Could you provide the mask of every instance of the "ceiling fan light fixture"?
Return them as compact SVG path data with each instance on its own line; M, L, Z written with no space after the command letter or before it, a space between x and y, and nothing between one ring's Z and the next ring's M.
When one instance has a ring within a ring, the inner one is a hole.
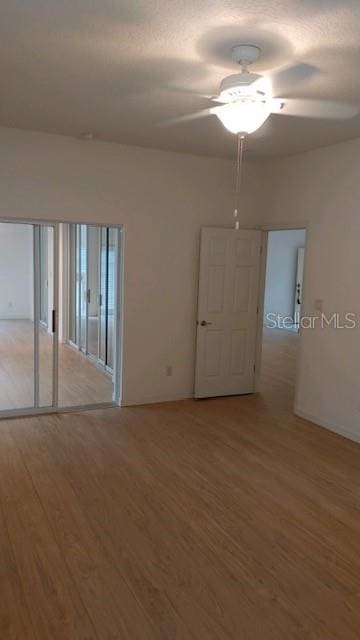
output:
M252 133L261 127L270 115L272 111L271 107L267 102L257 101L249 101L245 100L243 101L232 102L219 107L215 107L212 111L219 119L225 128L233 134L247 135Z

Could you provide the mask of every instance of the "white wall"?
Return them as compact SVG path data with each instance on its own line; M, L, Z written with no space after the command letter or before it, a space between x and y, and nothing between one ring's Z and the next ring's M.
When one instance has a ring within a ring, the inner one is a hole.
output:
M200 227L208 225L226 226L233 224L234 163L229 161L98 142L87 142L65 137L0 128L0 216L30 217L68 221L113 223L124 224L125 249L124 383L123 388L123 403L131 403L189 397L193 392L198 265ZM247 163L244 181L242 223L251 224L255 220L259 190L259 170ZM173 377L165 377L166 365L173 365Z
M303 331L300 359L299 385L296 403L297 411L315 421L360 441L360 277L360 139L349 142L268 163L265 173L264 208L264 222L295 223L309 222L307 238L307 249L302 313L316 315L315 300L323 300L323 311L327 314L352 312L356 314L357 329L347 330L328 328Z
M298 249L305 246L306 232L302 229L270 231L268 235L266 278L265 290L264 313L264 319L269 314L278 314L283 318L290 318L294 319L294 307L297 265L297 259Z
M97 142L88 143L64 137L0 128L0 216L124 224L125 238L124 401L129 403L191 396L193 389L199 238L200 226L232 224L234 169L233 162ZM280 160L273 160L260 167L247 165L242 223L250 226L255 223L292 223L301 228L308 220L307 251L303 313L314 313L315 300L322 299L325 313L353 311L360 317L359 252L360 222L360 139L347 143ZM303 332L296 411L356 439L360 439L360 326L353 331L318 329ZM165 366L173 364L173 377L165 377Z
M0 319L33 319L33 235L31 226L24 224L19 225L8 223L0 223Z

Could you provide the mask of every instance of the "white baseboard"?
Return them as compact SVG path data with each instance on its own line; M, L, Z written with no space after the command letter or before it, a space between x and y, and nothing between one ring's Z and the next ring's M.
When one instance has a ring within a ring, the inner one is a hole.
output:
M26 320L30 322L32 322L35 320L32 318L28 316L30 315L20 315L12 316L14 315L8 316L5 315L0 317L0 320L9 321Z
M304 411L299 407L295 405L294 412L296 415L309 421L319 426L327 429L338 434L339 435L356 442L360 443L360 433L356 433L351 430L344 427L326 419L321 418Z
M165 395L145 396L137 396L136 398L126 397L122 400L121 405L122 407L150 404L166 402L171 402L190 399L194 398L193 393L186 392L181 393Z

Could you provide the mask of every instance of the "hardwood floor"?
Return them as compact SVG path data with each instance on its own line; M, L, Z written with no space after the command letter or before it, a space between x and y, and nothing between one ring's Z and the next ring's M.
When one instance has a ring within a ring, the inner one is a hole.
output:
M358 640L360 635L360 483L359 446L292 415L288 408L290 386L284 393L285 402L281 405L282 365L289 370L293 349L281 342L291 337L272 334L266 337L263 392L254 396L223 398L0 421L0 640L270 640ZM278 362L272 373L267 357L273 349ZM278 340L282 356L271 339Z
M25 408L33 406L34 394L34 333L33 322L26 320L0 320L0 410ZM59 400L60 406L72 406L112 401L113 391L113 385L111 377L99 368L83 355L68 345L59 344ZM52 338L45 329L41 329L39 338L40 350L40 384L39 393L41 406L49 406L52 402Z

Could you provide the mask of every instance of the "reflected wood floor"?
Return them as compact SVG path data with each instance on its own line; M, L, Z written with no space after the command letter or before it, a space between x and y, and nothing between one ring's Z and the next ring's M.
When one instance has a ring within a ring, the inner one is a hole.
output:
M34 398L34 324L28 320L0 320L0 410L25 408L33 406ZM70 406L106 402L112 402L113 388L112 379L108 374L102 371L85 356L68 345L59 344L59 405L64 406ZM48 334L46 329L41 328L39 340L40 350L40 386L39 393L41 406L50 406L52 402L52 337Z
M288 369L296 337L276 334L266 336L263 393L252 396L213 399L12 420L0 422L0 636L2 640L340 640L359 640L360 626L360 446L292 415L288 408L290 390L286 388L281 405L282 372ZM273 368L266 358L273 349L278 363Z
M278 409L284 409L291 412L294 405L294 399L296 375L299 341L299 334L295 332L285 330L264 328L262 351L262 362L261 371L260 390L263 397L270 405L276 405Z

